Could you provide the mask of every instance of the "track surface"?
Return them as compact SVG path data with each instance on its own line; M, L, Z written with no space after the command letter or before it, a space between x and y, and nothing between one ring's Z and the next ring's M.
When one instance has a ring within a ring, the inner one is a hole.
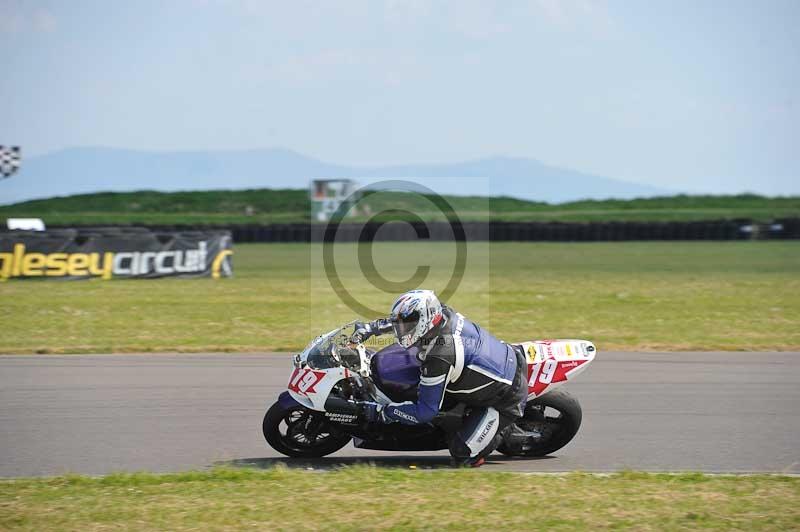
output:
M269 466L283 460L263 442L259 427L265 409L285 387L290 357L283 355L183 355L0 356L0 476L52 475L67 472L99 474L125 470L171 471L204 468L216 464ZM609 471L627 468L646 470L699 470L713 472L800 472L800 353L602 353L592 366L567 388L583 403L584 423L576 439L553 457L531 460L509 460L494 454L488 467L493 470L540 471ZM295 465L317 469L364 460L384 465L438 467L448 464L447 452L398 454L356 450L351 445L331 457Z

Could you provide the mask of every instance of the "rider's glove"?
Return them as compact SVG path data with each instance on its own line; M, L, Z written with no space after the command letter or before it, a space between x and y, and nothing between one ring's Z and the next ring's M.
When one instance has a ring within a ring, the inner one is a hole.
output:
M376 331L373 328L371 323L366 323L356 322L354 326L354 331L350 338L350 343L358 344L362 343L374 335Z
M366 421L373 423L385 422L383 411L384 405L378 403L365 401L366 402L358 402L362 410L362 415Z

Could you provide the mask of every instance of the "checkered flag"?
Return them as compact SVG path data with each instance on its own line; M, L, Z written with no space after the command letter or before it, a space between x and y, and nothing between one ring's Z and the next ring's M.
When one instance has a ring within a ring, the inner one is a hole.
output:
M9 177L17 171L21 162L21 150L19 146L7 147L0 145L0 179Z

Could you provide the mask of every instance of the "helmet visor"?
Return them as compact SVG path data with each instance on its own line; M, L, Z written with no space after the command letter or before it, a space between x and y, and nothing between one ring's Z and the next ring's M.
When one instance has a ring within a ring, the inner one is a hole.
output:
M416 328L419 322L420 314L417 310L405 317L399 316L395 317L392 322L395 334L398 339L412 333Z

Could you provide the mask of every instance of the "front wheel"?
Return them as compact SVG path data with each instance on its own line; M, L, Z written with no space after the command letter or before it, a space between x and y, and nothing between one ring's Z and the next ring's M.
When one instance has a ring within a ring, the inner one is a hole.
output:
M569 443L577 433L582 419L582 411L579 403L573 396L562 390L555 390L537 398L528 401L523 417L517 420L510 430L508 436L498 447L498 451L509 456L526 456L530 457L543 456L550 454L560 449Z
M311 458L322 457L337 451L345 446L352 439L349 435L340 433L331 428L325 417L320 413L300 406L285 408L276 402L269 408L264 417L262 425L263 434L268 444L277 451L287 456L297 458Z

